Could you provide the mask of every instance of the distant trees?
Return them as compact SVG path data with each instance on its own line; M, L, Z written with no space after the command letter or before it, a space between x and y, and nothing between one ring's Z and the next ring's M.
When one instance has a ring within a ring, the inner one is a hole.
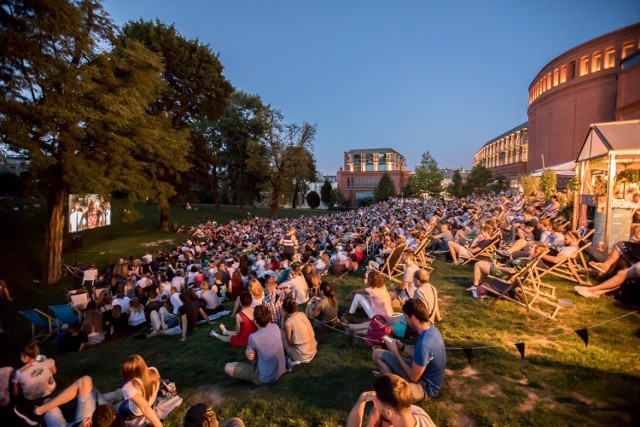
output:
M306 201L308 206L312 209L316 209L320 205L321 199L319 194L315 191L310 191L306 196Z
M545 169L542 173L540 180L540 189L544 195L547 201L556 193L557 177L556 171L552 169Z
M462 197L464 194L464 190L463 186L464 184L460 170L456 170L453 171L451 184L450 182L446 189L446 190L451 196L456 197Z
M493 176L491 171L482 165L474 165L472 168L463 185L463 189L464 195L477 194L485 194L491 191L490 185L493 181Z
M373 196L375 201L379 202L388 200L391 197L396 195L396 191L395 186L389 174L385 172L382 176L377 186L375 187Z
M321 188L321 192L320 195L322 204L323 204L329 209L332 207L335 202L335 201L332 196L332 190L333 188L331 184L328 180L325 180L325 181Z

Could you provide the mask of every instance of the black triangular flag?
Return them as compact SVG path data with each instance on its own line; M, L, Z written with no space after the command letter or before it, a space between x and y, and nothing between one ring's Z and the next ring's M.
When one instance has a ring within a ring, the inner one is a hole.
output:
M521 358L524 359L525 355L525 343L523 342L519 343L514 344L519 351L521 355Z
M473 350L472 348L463 348L463 350L468 359L468 362L471 363L472 356Z
M588 342L589 338L588 331L585 327L584 329L575 330L576 334L582 339L585 344L585 347L588 347Z

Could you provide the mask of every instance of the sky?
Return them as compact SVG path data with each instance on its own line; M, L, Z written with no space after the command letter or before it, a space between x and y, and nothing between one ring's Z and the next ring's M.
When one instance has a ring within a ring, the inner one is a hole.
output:
M217 53L224 68L223 73L236 89L261 96L264 103L280 110L289 124L306 122L318 125L314 151L318 171L333 176L343 164L343 151L361 148L392 148L404 155L410 171L418 164L423 153L429 151L441 167L470 168L474 154L488 141L527 120L528 86L543 67L564 52L596 37L640 21L640 0L540 0L527 2L518 0L474 1L291 0L105 0L104 7L119 26L133 19L160 20L175 27L186 38L196 38Z

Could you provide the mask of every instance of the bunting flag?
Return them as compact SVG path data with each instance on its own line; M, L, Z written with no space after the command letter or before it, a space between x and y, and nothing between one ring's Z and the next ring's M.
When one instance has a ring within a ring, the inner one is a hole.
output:
M467 357L469 363L471 363L472 356L473 350L472 348L463 348L463 350L465 354Z
M575 333L582 339L585 344L585 347L588 347L589 336L587 327L582 329L576 330L575 329Z
M514 344L520 353L522 359L526 358L525 357L525 343L523 342L522 342Z

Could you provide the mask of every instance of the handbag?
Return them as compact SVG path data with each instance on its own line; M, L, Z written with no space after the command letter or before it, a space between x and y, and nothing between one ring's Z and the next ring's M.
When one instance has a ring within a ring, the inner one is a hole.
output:
M390 335L391 329L387 321L382 315L376 314L371 320L366 336L364 341L366 345L371 346L378 346L382 345L383 337Z

